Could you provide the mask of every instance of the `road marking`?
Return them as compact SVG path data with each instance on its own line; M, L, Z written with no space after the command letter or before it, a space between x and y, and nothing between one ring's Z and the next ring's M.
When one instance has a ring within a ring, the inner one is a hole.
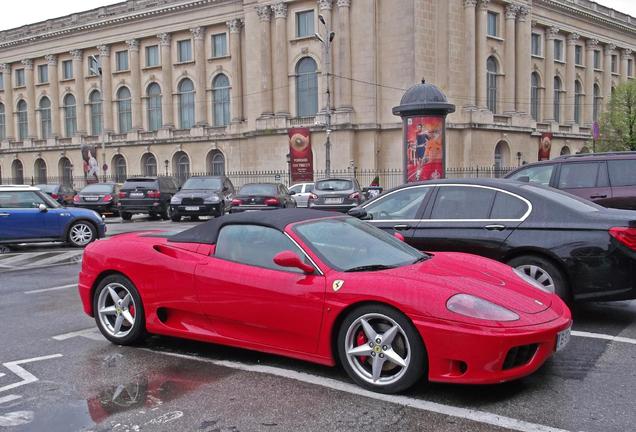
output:
M316 385L359 396L430 412L469 420L522 432L567 432L566 430L529 422L488 412L452 406L404 396L375 393L352 384L333 379L270 366L252 365L231 361L207 359L190 355L157 351L146 348L140 348L143 350L164 355L194 360L232 369L277 376Z
M25 291L24 294L35 294L44 292L60 290L67 289L75 287L77 287L77 284L70 284L66 285L55 287Z
M22 396L13 394L4 397L0 397L0 405L15 400L22 398Z
M572 331L571 334L572 336L583 337L588 338L599 339L636 345L636 339L611 335L596 333L580 331Z
M0 427L6 427L17 426L27 424L32 422L34 417L34 411L16 411L0 415Z
M2 365L22 379L22 381L4 386L0 388L0 392L6 391L11 389L35 382L37 382L39 379L19 365L44 360L62 357L62 354L54 354L52 355L44 356L28 359L4 363Z
M104 338L95 326L87 329L76 331L55 336L52 337L54 340L61 341L69 339L75 337L83 337L94 340L99 341L104 341Z
M20 253L4 258L0 258L0 262L4 266L11 264L12 268L17 263L31 259L35 258L35 257L50 253L48 250L43 252L27 253Z
M47 265L52 263L56 263L72 259L70 258L80 257L83 255L83 251L69 251L53 256L33 262L32 265L38 266L42 266Z

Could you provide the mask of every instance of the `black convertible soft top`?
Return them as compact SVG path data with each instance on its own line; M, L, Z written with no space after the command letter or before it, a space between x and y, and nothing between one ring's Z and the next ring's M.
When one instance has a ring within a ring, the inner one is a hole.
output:
M321 218L339 216L335 213L325 211L306 209L292 208L288 209L270 210L264 211L246 212L231 214L216 218L170 237L168 242L189 243L215 244L220 230L227 225L258 225L272 228L283 231L286 226L292 223Z

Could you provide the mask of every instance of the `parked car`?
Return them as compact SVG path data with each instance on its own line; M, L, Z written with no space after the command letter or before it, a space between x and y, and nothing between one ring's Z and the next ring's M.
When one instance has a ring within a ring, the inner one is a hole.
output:
M85 186L75 197L74 202L75 206L93 210L103 215L108 215L115 216L119 214L118 206L120 185L115 183L96 183Z
M309 207L314 209L345 212L361 204L364 200L364 195L356 179L332 178L316 181L315 186L313 191L309 198Z
M189 216L192 220L196 219L200 216L221 216L231 209L232 201L234 193L234 187L229 179L224 176L202 176L189 178L172 198L170 202L171 210L171 219L176 222L180 221L183 216Z
M509 173L504 177L515 180L521 180L539 183L553 187L592 201L605 207L636 210L636 152L616 152L610 153L583 154L562 156L552 160L539 162L526 165Z
M121 188L118 195L119 198L118 207L122 220L130 220L133 214L147 214L152 218L160 217L165 220L172 218L171 217L170 199L177 193L178 189L176 181L173 177L162 176L160 177L135 177L127 179Z
M280 183L250 183L241 187L236 195L232 200L232 206L230 212L235 213L246 211L261 210L273 210L279 208L285 208L296 207L296 203L293 199L294 192L288 191L286 187Z
M399 231L408 243L423 251L453 251L477 254L506 263L527 275L567 300L619 300L636 298L636 212L608 209L567 193L542 185L507 180L479 179L455 180L451 179L407 184L394 189L350 212L389 232Z
M82 247L105 235L106 227L100 215L91 210L79 208L68 208L62 206L48 195L35 187L20 185L5 185L0 187L0 244L10 244L44 242L58 241L67 242L73 246Z
M292 185L289 189L289 191L293 191L294 193L293 197L296 203L297 207L308 207L308 203L309 197L314 189L314 182L308 182L306 183L299 183Z
M72 206L74 203L74 198L77 193L74 189L69 186L62 184L39 184L34 186L46 193L54 199L59 203L64 206Z
M187 338L277 354L330 366L341 365L355 383L372 390L385 393L401 392L425 377L430 381L473 384L499 383L531 374L553 354L568 343L572 321L569 309L557 296L503 264L477 256L448 253L426 255L366 223L344 215L304 209L283 209L265 212L225 215L172 236L160 233L127 233L93 244L85 250L78 287L85 314L93 317L103 337L120 346L141 343L148 333Z

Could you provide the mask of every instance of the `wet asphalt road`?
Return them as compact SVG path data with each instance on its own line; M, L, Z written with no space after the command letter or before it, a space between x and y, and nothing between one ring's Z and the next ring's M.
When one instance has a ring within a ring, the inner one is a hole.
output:
M96 333L93 319L84 315L74 284L80 267L77 261L38 268L36 259L31 269L0 269L0 431L314 431L318 430L351 431L391 430L416 431L492 431L507 430L634 431L636 384L636 302L603 303L580 306L574 310L576 331L625 338L618 341L574 336L566 349L549 360L536 374L519 381L493 386L457 386L423 383L397 399L367 394L352 385L341 370L253 352L162 337L150 337L143 347L127 348L112 345ZM109 223L109 234L144 229L184 229L193 223L177 224L139 219L132 223ZM53 245L20 248L21 255L49 252L68 253L71 249ZM62 286L53 291L25 292Z

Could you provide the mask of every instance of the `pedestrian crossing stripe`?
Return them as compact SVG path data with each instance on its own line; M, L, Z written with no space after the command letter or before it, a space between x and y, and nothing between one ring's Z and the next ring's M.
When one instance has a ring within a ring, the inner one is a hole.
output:
M28 269L49 267L50 266L81 263L83 250L55 251L19 253L5 254L0 255L0 272L4 271Z

